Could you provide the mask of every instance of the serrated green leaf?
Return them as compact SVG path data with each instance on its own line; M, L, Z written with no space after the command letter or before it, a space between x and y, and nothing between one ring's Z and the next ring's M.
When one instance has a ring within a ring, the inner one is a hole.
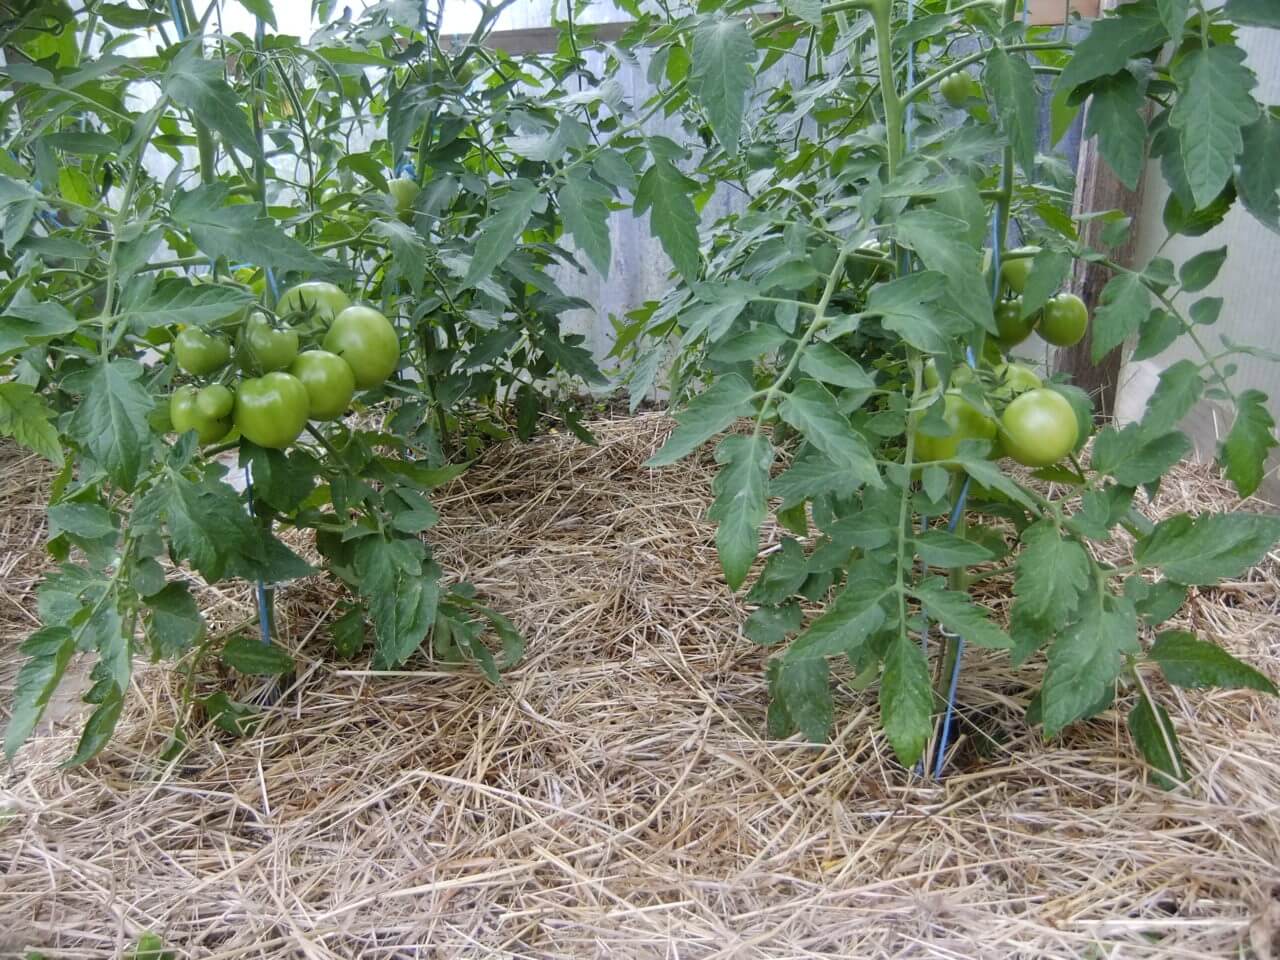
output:
M12 302L4 310L0 320L0 356L23 351L32 345L47 342L76 332L79 326L78 321L65 307L54 301L24 303Z
M1215 687L1233 689L1252 689L1279 696L1280 691L1270 679L1254 668L1237 659L1215 644L1203 640L1185 631L1172 630L1161 633L1149 651L1148 658L1159 664L1167 680L1174 685L1186 688Z
M340 617L330 624L330 635L335 651L339 657L346 659L354 658L365 645L365 620L363 611L357 606L353 606Z
M1058 81L1059 90L1070 90L1097 78L1115 73L1123 69L1130 59L1146 52L1156 50L1169 39L1167 28L1160 12L1153 3L1121 4L1114 15L1101 18L1094 22L1088 34L1076 46Z
M545 207L546 197L532 182L519 180L493 202L494 211L482 223L474 247L474 253L464 281L469 287L488 277L515 249L532 215Z
M271 0L239 0L239 3L252 14L263 21L274 29L277 27L272 7Z
M743 583L759 549L759 529L767 512L767 496L769 471L774 455L772 445L762 433L754 433L750 436L733 435L726 437L717 448L716 459L722 466L712 485L715 500L708 511L708 518L717 522L717 549L728 585L735 590Z
M1181 93L1169 114L1170 126L1179 131L1179 142L1184 168L1192 194L1199 208L1213 201L1232 176L1236 158L1243 148L1242 128L1255 122L1261 110L1249 91L1257 84L1256 76L1244 65L1245 51L1233 46L1216 46L1189 52L1174 63L1173 74Z
M1143 321L1137 344L1130 358L1135 361L1149 359L1160 354L1178 338L1183 331L1183 326L1178 317L1167 311L1157 308L1150 313L1147 319Z
M1231 429L1220 450L1219 461L1226 475L1242 497L1251 496L1259 487L1265 474L1265 466L1271 450L1280 444L1275 437L1275 422L1266 406L1267 396L1258 390L1246 390L1237 397L1236 417Z
M1143 579L1140 575L1134 574L1125 580L1125 595L1134 603L1136 612L1147 626L1156 626L1166 621L1180 609L1186 599L1187 589L1184 585L1168 580L1151 583Z
M1236 576L1260 562L1280 537L1280 516L1237 512L1202 515L1194 519L1186 514L1175 515L1159 523L1151 534L1137 543L1134 561L1141 566L1160 567L1169 579L1188 585L1205 585Z
M5 731L4 748L6 758L10 760L34 730L76 649L71 631L63 626L47 626L33 634L23 645L22 651L29 657L19 669L11 701L11 716Z
M745 21L739 17L717 16L702 20L693 30L692 69L689 76L690 88L702 103L718 140L731 157L738 153L746 97L754 79L755 45Z
M611 195L608 189L588 177L577 176L568 178L556 196L566 229L572 236L576 246L588 256L602 277L608 277L612 251L608 221L610 213L608 205Z
M98 503L65 502L48 506L46 513L49 527L49 539L65 533L84 540L95 540L117 533L111 514Z
M1121 430L1109 427L1099 432L1094 441L1092 465L1097 472L1114 477L1121 485L1133 487L1158 481L1171 467L1185 457L1191 450L1191 443L1185 434L1176 430L1158 434L1139 424L1129 424Z
M435 622L441 594L439 565L425 557L423 543L416 539L385 539L381 535L360 538L356 546L355 567L361 594L366 600L370 618L375 626L375 649L373 662L376 669L393 669L401 664L420 647Z
M1089 556L1077 541L1063 538L1050 521L1039 521L1022 532L1022 548L1016 561L1016 577L1013 588L1015 596L1013 612L1025 622L1040 624L1051 630L1058 630L1069 621L1090 581L1091 567Z
M890 644L886 653L879 694L882 725L900 763L909 767L919 759L932 730L933 694L927 662L922 651L905 633L900 633Z
M200 56L204 38L198 34L187 43L174 59L162 82L164 92L193 116L222 135L225 142L251 157L257 154L258 147L248 120L234 91L223 78L223 66Z
M160 281L148 297L140 303L130 306L119 315L137 332L144 333L148 330L173 324L180 324L203 327L228 318L244 309L254 298L251 292L242 288L213 284L193 284L185 280L169 279Z
M160 591L148 597L144 623L146 636L152 651L153 659L180 657L203 636L206 626L195 600L184 583L171 582Z
M1127 599L1101 596L1095 587L1082 602L1079 620L1058 635L1050 647L1043 691L1043 719L1046 736L1053 736L1069 724L1088 716L1099 702L1104 702L1113 687L1122 665L1122 655L1136 650L1136 614Z
M1234 180L1243 204L1256 219L1274 231L1280 232L1280 165L1273 161L1280 152L1280 120L1264 110L1258 120L1245 128L1242 133L1242 151L1239 158L1239 169Z
M882 487L883 483L873 456L865 440L854 430L829 391L815 380L803 379L784 397L779 406L779 413L784 420L803 434L807 440L841 469L848 471L856 481L874 487Z
M1171 719L1163 707L1150 701L1144 693L1129 713L1128 724L1131 735L1143 756L1155 772L1155 782L1163 789L1174 789L1187 779L1186 768Z
M1161 371L1156 388L1148 400L1141 426L1142 432L1147 436L1158 436L1172 429L1186 416L1199 400L1203 393L1205 384L1198 364L1184 358Z
M227 640L219 657L223 663L241 673L256 676L275 676L287 673L294 669L294 661L287 651L276 645L262 642L260 638L239 634Z
M798 728L811 743L825 742L829 737L834 711L829 682L829 668L824 659L805 659L793 661L779 661L771 687L771 694L781 702L794 728Z
M1073 261L1069 253L1046 248L1041 250L1035 255L1031 272L1028 277L1023 296L1023 316L1031 316L1043 307L1060 289L1067 276Z
M1157 0L1157 9L1168 34L1172 38L1181 38L1188 15L1189 5L1189 0Z
M816 27L820 27L822 23L822 0L783 0L783 6L786 11L796 17Z
M262 215L262 209L256 204L228 204L229 185L219 182L201 186L189 192L178 192L171 206L170 214L174 224L187 230L199 248L211 257L225 257L234 262L249 261L260 267L272 267L282 270L295 270L316 275L341 275L345 270L336 263L316 257L299 242L281 231L272 220Z
M980 251L972 241L967 222L932 210L922 209L906 212L899 218L897 226L899 237L915 251L927 269L945 276L947 288L956 306L978 327L989 328L993 322L990 298L982 273Z
M774 646L784 641L787 634L799 630L802 622L802 611L798 603L791 601L777 605L761 606L750 614L743 626L743 633L753 642L762 646Z
M378 219L371 222L370 227L371 232L387 241L392 257L392 277L403 277L415 293L421 293L425 281L428 258L427 246L418 233L410 226L397 220Z
M731 373L717 380L711 387L694 397L683 411L676 415L677 427L660 450L646 461L645 466L655 467L672 464L695 450L713 436L725 430L739 418L752 412L751 399L755 391L741 376Z
M99 464L103 466L112 480L125 490L133 490L144 462L149 458L151 435L148 415L155 405L152 396L138 383L144 369L133 360L117 359L92 368L83 382L81 400L68 422L67 433Z
M821 658L837 654L856 656L871 635L883 625L886 618L883 603L888 587L883 583L873 578L849 582L821 616L814 620L788 647L784 657L787 661Z
M58 431L52 422L56 415L43 398L30 386L16 382L0 383L0 436L7 436L60 467L64 464L64 457Z
M111 684L102 697L100 702L87 720L76 750L72 757L63 764L64 768L83 764L98 754L110 739L123 708L123 691L117 686Z
M1011 56L999 47L995 47L988 58L984 73L984 80L993 97L1002 132L1013 149L1016 162L1028 176L1033 176L1039 124L1039 94L1037 82L1029 64L1021 57Z
M924 352L932 354L947 353L950 348L952 337L965 332L966 324L958 318L950 319L935 302L948 290L947 277L935 271L920 271L873 287L868 297L866 314L881 316L884 327L901 335L906 342Z
M922 605L927 615L938 622L953 633L963 637L968 642L982 647L1005 649L1012 647L1012 641L1007 634L988 618L988 610L976 604L968 594L946 589L944 581L938 578L931 578L919 583L912 592Z
M1145 165L1147 126L1143 115L1144 97L1132 74L1123 70L1112 76L1100 79L1092 86L1092 97L1086 116L1085 137L1097 136L1099 152L1121 181L1131 190L1136 189Z
M770 482L770 496L782 498L784 510L808 499L814 499L830 492L841 497L853 496L860 484L846 473L836 469L833 462L811 448L794 460L789 467Z
M657 238L681 275L687 280L695 279L701 269L702 259L699 250L699 216L690 196L698 190L698 184L684 175L664 156L656 154L653 162L641 178L635 196L635 214L642 215L648 211L651 235Z
M1150 312L1150 293L1137 273L1121 273L1111 278L1102 291L1091 329L1091 355L1096 364L1113 349L1121 345L1132 334L1137 331Z

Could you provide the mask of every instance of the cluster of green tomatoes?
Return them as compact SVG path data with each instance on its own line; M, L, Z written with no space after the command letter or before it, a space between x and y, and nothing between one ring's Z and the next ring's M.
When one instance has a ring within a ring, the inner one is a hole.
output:
M1071 404L1063 394L1043 384L1039 376L1027 366L1005 360L1004 351L1024 341L1034 329L1051 345L1072 346L1083 338L1088 328L1088 312L1083 300L1071 293L1060 293L1050 299L1043 309L1024 318L1021 297L1031 272L1032 258L1024 255L1005 260L1000 272L1006 295L996 306L996 325L1000 335L988 341L978 370L963 365L954 370L943 398L943 417L951 431L947 436L934 436L917 428L914 435L914 460L921 462L955 459L964 440L989 442L993 458L1007 456L1024 465L1036 468L1052 465L1075 451L1080 437L1080 422ZM964 396L964 387L976 383L997 415L993 418ZM941 389L940 377L934 361L930 360L924 371L924 385L934 392Z
M173 356L180 370L207 383L180 385L171 395L168 416L176 433L194 431L202 444L219 442L234 430L257 446L283 450L293 443L310 421L340 419L349 409L355 391L377 387L395 371L399 361L399 339L393 326L382 313L368 306L354 305L339 287L321 280L300 283L283 294L276 308L280 318L307 317L321 324L318 347L299 351L299 331L286 323L275 323L265 311L252 309L232 323L236 329L210 332L190 326L179 331L173 343Z

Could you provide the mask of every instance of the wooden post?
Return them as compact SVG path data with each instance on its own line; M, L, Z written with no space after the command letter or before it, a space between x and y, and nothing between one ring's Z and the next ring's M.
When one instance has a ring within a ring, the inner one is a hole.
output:
M1075 213L1121 209L1132 221L1125 243L1111 251L1112 259L1127 266L1133 258L1137 239L1137 215L1141 205L1142 181L1133 192L1120 182L1098 153L1095 137L1081 143L1073 208ZM1054 363L1055 371L1069 373L1073 382L1093 398L1097 414L1108 418L1113 416L1122 362L1122 348L1116 348L1095 364L1092 358L1091 334L1087 335L1077 346L1057 349ZM1084 300L1091 313L1096 308L1101 291L1110 278L1110 270L1100 265L1078 260L1071 281L1071 289ZM1092 246L1098 246L1098 237L1105 224L1095 220L1082 227L1082 238ZM1118 0L1102 0L1102 12L1114 8ZM1084 108L1091 109L1092 101Z

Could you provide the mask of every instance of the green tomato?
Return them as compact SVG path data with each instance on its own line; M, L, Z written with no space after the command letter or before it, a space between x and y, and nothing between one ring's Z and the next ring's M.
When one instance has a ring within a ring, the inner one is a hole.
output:
M248 320L241 334L241 347L249 368L264 373L287 368L298 354L298 334L290 328L274 329L266 316L255 312Z
M1041 337L1050 344L1063 347L1073 346L1082 340L1087 330L1089 317L1087 308L1081 298L1071 293L1060 293L1049 300L1038 325L1038 331Z
M414 210L414 203L419 193L419 188L416 182L411 179L398 177L388 181L389 194L396 212L400 219L406 222L411 221Z
M229 388L221 384L211 384L202 388L197 392L195 401L197 410L201 416L211 419L224 419L231 415L234 407L234 395Z
M1035 327L1036 315L1023 318L1022 313L1023 301L1021 297L999 301L995 308L995 320L998 332L997 340L1000 347L1007 349L1025 341Z
M914 435L913 459L919 462L953 459L958 452L961 442L965 440L984 440L990 442L996 439L997 427L996 422L976 408L957 391L951 390L944 395L944 419L951 429L949 436L936 437L923 433L917 428ZM958 465L948 464L946 469L955 470L960 469Z
M299 436L306 424L309 414L309 399L307 389L300 380L290 374L278 371L268 373L259 378L243 380L236 393L235 408L235 423L244 437L261 447L285 449Z
M965 104L973 94L973 80L966 72L957 72L944 77L939 85L940 91L945 100L953 107L959 107Z
M281 298L277 306L277 313L284 318L296 314L313 315L326 323L331 323L338 313L350 306L350 300L344 292L334 284L323 281L307 281L296 285L288 290Z
M1025 292L1026 284L1032 270L1033 258L1029 256L1020 256L1004 260L1001 265L1001 278L1005 285L1016 295L1020 295Z
M342 416L347 410L355 389L355 380L352 370L340 356L324 350L310 350L300 353L288 371L304 384L309 398L310 418L318 420L331 420Z
M1019 463L1032 467L1047 467L1068 455L1074 448L1080 432L1075 413L1069 401L1059 393L1047 388L1039 388L1023 393L1011 402L1001 417L1001 439L1003 451Z
M230 357L230 346L225 338L212 336L197 328L189 327L180 332L174 340L173 349L177 364L183 371L195 376L204 376L220 369L226 365Z
M1042 381L1030 368L1021 364L1003 362L993 370L997 385L993 393L996 398L1007 401L1023 393L1042 387Z
M169 408L170 421L176 433L181 434L194 430L201 444L213 443L225 437L230 430L231 424L228 418L206 416L199 409L197 388L191 385L185 385L175 390L170 399Z
M395 371L399 358L399 342L395 329L383 314L372 308L364 306L351 306L338 315L323 342L324 349L341 357L351 367L357 388L368 389L379 385Z
M975 377L974 371L966 363L962 362L953 367L949 386L958 387L973 381ZM940 378L935 359L930 359L926 364L923 371L923 380L925 387L931 390L940 387Z

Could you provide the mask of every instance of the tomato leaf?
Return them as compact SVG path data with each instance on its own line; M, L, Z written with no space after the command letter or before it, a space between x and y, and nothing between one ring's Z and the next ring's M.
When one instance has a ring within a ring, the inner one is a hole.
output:
M64 456L58 431L53 422L56 416L45 400L28 385L12 381L0 384L0 436L7 436L60 467L64 464Z
M1275 435L1275 422L1266 406L1267 396L1260 391L1250 389L1237 396L1236 418L1228 435L1221 447L1219 461L1229 479L1242 497L1251 496L1259 487L1265 474L1265 465L1271 450L1279 444ZM0 432L4 428L0 422Z
M1207 585L1239 575L1259 562L1280 538L1280 516L1236 512L1204 515L1194 518L1187 514L1178 514L1159 523L1151 534L1137 543L1134 561L1141 566L1161 568L1169 579L1188 585Z
M84 763L98 754L110 739L123 708L123 693L121 687L111 683L105 689L97 706L88 719L73 755L62 766L73 767Z
M864 371L859 364L833 345L820 341L806 346L799 362L800 369L816 380L838 387L856 389L866 389L874 387L875 380ZM763 329L777 331L773 326Z
M641 177L635 196L635 214L640 215L649 212L650 233L658 239L679 272L688 280L698 276L702 262L699 246L698 225L700 219L690 196L698 189L698 184L686 176L662 154L655 154L653 162Z
M79 328L78 320L64 307L55 301L31 302L22 303L16 298L4 310L0 320L0 356L24 351L31 345L48 342L75 332Z
M693 64L689 78L690 87L702 103L718 140L730 156L737 156L746 97L754 81L752 66L756 59L755 44L743 18L729 16L716 16L702 20L693 30Z
M883 487L877 466L865 439L852 428L847 417L841 413L835 399L825 387L811 379L803 379L784 397L779 406L779 412L784 420L803 434L807 440L823 453L839 468L850 472L855 480L873 487Z
M129 305L120 315L140 336L146 334L149 330L175 324L203 327L228 318L244 309L254 298L250 292L242 288L212 283L195 284L183 279L161 280L143 302Z
M672 464L691 453L713 436L725 430L739 418L752 412L751 400L754 390L741 376L731 373L716 381L711 387L694 397L675 418L678 425L660 450L645 462L646 466L654 467Z
M1280 232L1280 164L1274 163L1274 157L1280 154L1280 120L1264 110L1258 120L1243 129L1242 136L1243 147L1235 183L1243 204L1255 218L1273 231Z
M1188 359L1183 359L1164 369L1160 374L1157 386L1148 400L1141 424L1141 432L1148 437L1160 436L1175 427L1197 403L1204 391L1204 383L1198 364Z
M711 485L715 498L707 514L708 518L718 523L716 538L718 552L728 585L735 590L743 583L759 549L759 529L767 512L766 500L769 472L774 456L774 451L768 439L760 432L750 436L730 435L721 442L716 451L716 461L723 466Z
M19 748L30 735L39 721L75 650L74 640L70 630L62 626L47 626L33 634L22 644L21 650L28 658L19 669L12 699L12 713L5 731L4 743L5 757L11 760Z
M1272 681L1262 673L1232 656L1220 647L1184 631L1171 630L1161 633L1149 651L1148 658L1159 664L1167 680L1174 685L1186 688L1203 688L1208 687L1252 689L1279 696L1280 692Z
M602 277L607 278L612 257L612 249L609 224L611 193L607 188L589 177L576 176L568 178L557 194L557 200L567 231L571 234L578 249L586 254Z
M1099 432L1094 441L1092 465L1096 471L1114 477L1121 485L1134 487L1158 481L1170 468L1190 452L1192 444L1185 434L1176 430L1154 435L1144 424L1129 424L1121 430L1109 427Z
M1193 256L1182 265L1179 276L1183 291L1189 293L1201 291L1210 285L1217 276L1227 256L1227 246L1204 251Z
M105 469L112 480L124 490L132 490L149 455L152 436L148 416L155 404L151 396L138 382L144 372L142 366L133 360L117 359L92 367L78 384L83 396L68 422L67 433L91 457Z
M910 640L906 633L900 632L890 644L885 659L879 694L882 722L886 735L900 762L905 766L911 766L920 758L932 728L933 692L927 662L919 646Z
M1167 28L1159 10L1151 3L1119 5L1115 15L1101 18L1094 22L1088 34L1076 46L1058 81L1058 88L1070 90L1097 78L1115 73L1123 69L1130 59L1158 48L1169 39Z
M1006 633L991 621L985 608L975 603L966 593L946 589L944 581L939 578L930 578L919 583L912 591L915 597L920 601L928 616L970 643L986 648L1007 649L1012 647L1012 641Z
M1039 89L1030 66L1024 58L1010 55L999 47L995 47L988 58L984 73L984 78L995 102L1001 129L1013 149L1016 162L1030 178L1034 175L1035 157L1039 123Z
M872 634L885 623L886 615L883 605L889 587L879 578L873 576L855 581L851 579L822 615L815 619L789 646L784 656L786 660L821 659L834 654L857 655Z
M1014 591L1013 615L1025 622L1039 624L1050 630L1059 629L1070 620L1090 582L1091 563L1088 555L1077 541L1063 538L1050 521L1039 521L1022 532L1023 547L1017 558Z
M1206 206L1216 197L1232 176L1236 158L1243 148L1242 128L1256 122L1261 110L1250 92L1258 81L1250 69L1244 66L1245 51L1233 46L1215 46L1189 52L1175 62L1172 73L1181 93L1169 114L1169 124L1179 132L1179 143L1188 183L1197 206Z
M441 593L439 565L425 557L423 543L416 539L386 539L381 536L366 536L357 541L355 567L360 591L368 605L369 614L375 628L374 669L391 669L401 664L420 647L435 622Z
M146 638L150 642L153 658L176 658L184 653L203 636L206 626L195 600L185 583L171 582L160 591L148 597L146 614L144 620Z
M204 38L198 33L181 48L164 77L162 84L165 93L197 119L222 134L225 142L251 157L258 153L258 145L235 91L223 80L223 65L203 58L201 54Z
M1096 585L1082 601L1080 619L1058 635L1049 649L1047 669L1043 689L1043 719L1046 736L1053 736L1069 724L1088 716L1096 704L1103 700L1114 686L1122 664L1122 654L1137 652L1136 615L1132 605L1127 599L1101 594Z
M772 661L777 664L770 687L771 695L781 703L792 728L798 728L811 743L825 742L829 737L834 711L829 680L829 668L824 659L807 659Z
M1110 351L1124 342L1126 338L1136 331L1147 317L1150 310L1150 294L1140 275L1126 272L1114 276L1103 289L1092 327L1091 346L1092 357L1095 363L1100 362Z
M518 180L494 201L494 212L482 222L474 247L474 253L464 281L470 287L480 280L488 277L513 251L533 214L546 208L546 196L530 181Z
M1155 782L1163 789L1174 789L1187 779L1186 767L1171 719L1163 707L1153 702L1143 691L1128 717L1128 726L1135 743L1155 772Z
M954 534L941 530L929 530L914 539L915 550L926 565L948 568L966 566L990 560L995 556L986 546L960 537Z
M295 665L294 661L287 651L276 645L262 642L260 638L239 633L227 640L219 657L223 663L241 673L257 676L273 676L285 674L293 670Z
M949 292L956 305L977 326L988 330L993 322L990 295L982 275L981 256L977 246L970 242L968 224L964 221L929 209L908 211L899 218L897 228L900 238L915 250L927 269L944 275Z
M1144 104L1143 94L1132 74L1124 69L1112 76L1098 79L1092 86L1092 97L1086 116L1085 137L1098 136L1098 150L1120 180L1131 190L1136 190L1145 163L1147 128L1142 111Z

